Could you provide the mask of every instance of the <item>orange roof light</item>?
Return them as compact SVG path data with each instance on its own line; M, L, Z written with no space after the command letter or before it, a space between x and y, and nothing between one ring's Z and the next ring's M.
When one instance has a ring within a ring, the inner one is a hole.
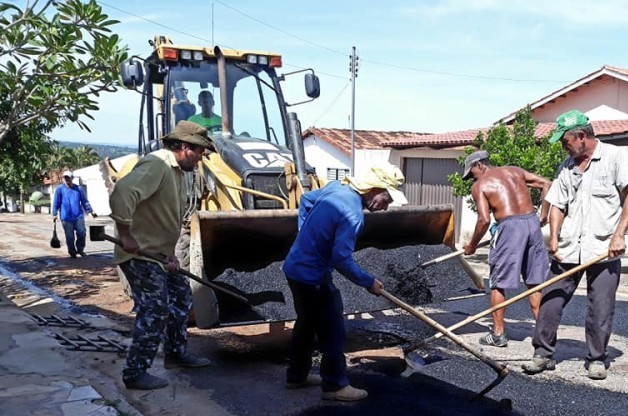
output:
M279 56L274 56L270 58L270 67L273 67L278 68L282 67L282 58Z
M176 49L167 48L163 48L163 59L168 60L172 60L177 61L178 59L178 50Z

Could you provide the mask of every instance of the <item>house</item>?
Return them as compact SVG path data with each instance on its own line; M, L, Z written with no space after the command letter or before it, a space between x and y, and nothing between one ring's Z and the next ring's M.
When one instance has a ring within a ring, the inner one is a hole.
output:
M74 178L73 183L82 187L91 206L94 212L100 216L108 215L111 213L109 205L109 196L104 175L101 169L100 163L79 169L73 171ZM118 171L131 159L137 158L137 154L130 154L111 160L111 165ZM48 181L48 187L47 192L53 197L56 188L63 183L62 178L58 177L59 173L54 173Z
M351 170L351 131L347 129L321 128L311 127L302 133L305 154L308 164L315 168L318 176L332 180L342 179L345 175L349 175ZM389 132L365 130L354 130L354 147L356 158L356 172L359 172L357 160L369 161L367 159L386 160L390 151L382 144L388 141L405 138L409 139L422 134L410 132Z
M534 119L539 122L535 134L540 139L555 129L555 120L561 114L572 109L579 109L589 116L597 137L603 141L619 145L628 145L628 70L607 65L560 89L530 104ZM472 145L478 132L486 132L489 128L480 128L464 131L422 136L409 139L392 140L382 144L393 149L406 176L409 185L420 189L421 185L412 185L424 180L421 175L430 174L427 170L431 165L448 166L449 172L438 172L432 173L444 181L447 174L453 172L461 172L461 166L454 160L463 154L464 147ZM458 241L466 241L473 232L476 216L466 205L456 200L455 205L457 236ZM502 123L509 125L513 123L517 110L496 121L495 125ZM429 192L424 198L418 198L421 204L431 204L436 200ZM451 159L447 161L440 160L435 154ZM447 192L447 185L443 185L443 192ZM434 152L431 156L426 149L430 149Z
M371 163L377 161L388 161L400 167L406 177L405 192L411 205L453 204L456 223L456 240L462 242L466 241L473 232L476 216L460 198L454 198L447 176L455 172L463 173L457 160L463 153L464 147L473 145L477 132L487 132L490 126L462 131L431 134L405 132L395 132L355 131L355 169L358 176ZM553 92L530 104L533 116L539 123L536 130L536 136L542 138L555 129L555 119L564 112L576 108L586 113L591 120L596 135L605 142L628 146L628 69L606 65L568 85ZM350 130L311 128L304 132L306 160L316 167L319 176L324 172L332 179L347 173L351 165ZM517 110L496 121L493 126L502 123L509 125L513 123Z
M462 199L453 197L452 188L447 179L447 175L461 170L456 158L462 153L464 146L452 147L456 142L455 132L445 137L425 133L407 132L387 132L364 130L356 130L354 134L355 150L355 175L363 174L374 162L386 161L401 167L407 180L404 189L410 205L429 205L454 204L455 208L456 230L459 230L462 208ZM312 127L303 132L304 149L307 162L315 168L318 175L331 180L341 179L351 171L351 132L347 129L318 128ZM392 147L390 143L410 143L408 150L403 145L398 149ZM469 131L470 143L477 132Z

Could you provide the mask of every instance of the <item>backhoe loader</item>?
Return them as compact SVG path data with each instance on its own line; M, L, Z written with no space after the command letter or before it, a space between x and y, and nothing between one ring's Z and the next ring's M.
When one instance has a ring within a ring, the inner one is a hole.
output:
M188 177L188 216L176 251L182 263L191 273L211 281L230 269L240 272L251 272L282 260L286 255L297 232L297 212L300 195L325 185L305 160L300 123L295 113L288 111L288 107L318 98L320 91L319 80L310 68L278 76L276 70L282 66L282 56L276 53L193 46L175 45L165 36L157 36L151 43L154 51L144 59L133 57L121 65L121 77L126 88L137 89L142 95L138 147L138 158L159 147L159 138L172 130L177 122L203 112L205 117L210 118L203 103L196 101L204 91L210 92L215 104L211 120L220 120L220 125L208 128L214 149L203 157L196 171ZM364 231L358 243L360 247L375 247L386 248L418 244L445 244L453 246L453 208L447 205L426 207L402 207L384 212L367 214ZM206 328L222 325L220 314L221 303L212 289L192 281L194 313L197 327ZM280 81L304 71L305 91L308 98L298 103L286 103ZM132 168L135 160L117 172L109 168L108 174L113 183ZM285 280L282 275L274 278Z

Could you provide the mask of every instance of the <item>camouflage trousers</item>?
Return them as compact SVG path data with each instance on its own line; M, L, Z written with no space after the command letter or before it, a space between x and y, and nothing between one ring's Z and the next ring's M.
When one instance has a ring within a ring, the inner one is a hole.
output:
M191 302L191 291L187 278L179 274L166 272L157 263L136 259L132 259L119 265L129 283L135 304L134 309L136 316L133 329L132 342L129 348L123 374L124 379L133 378L150 368L162 339L164 343L164 353L170 355L181 356L186 353L187 343L187 320Z

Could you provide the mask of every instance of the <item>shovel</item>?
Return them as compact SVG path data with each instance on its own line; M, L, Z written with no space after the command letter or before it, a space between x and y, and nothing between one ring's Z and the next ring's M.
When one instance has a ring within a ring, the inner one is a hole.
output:
M491 367L497 374L497 378L473 398L476 399L482 397L503 381L504 378L508 375L509 371L506 365L495 361L476 348L468 344L461 338L425 314L419 311L410 305L392 295L385 290L381 290L381 295L397 306L423 321L461 347L465 349L484 363Z
M527 297L531 294L538 292L549 286L574 274L608 257L608 254L603 254L587 262L556 276L549 280L517 295L512 298L507 300L481 312L475 315L469 317L445 329L448 331L453 331L459 328L477 320L480 318L492 313L497 310L504 308L522 299ZM442 331L420 342L411 349L421 346L423 346L443 336L444 334Z
M440 263L447 260L464 254L464 249L461 249L425 262L419 265L420 268L424 269L432 265ZM490 239L477 244L477 248L480 248L486 246L490 243Z
M214 283L202 279L184 269L179 269L178 273L182 274L198 283L226 294L249 306L252 306L247 298ZM90 228L90 239L97 241L102 241L104 240L112 242L122 247L122 241L103 232L102 232L100 227L95 226ZM141 249L136 252L139 255L156 261L163 265L165 263L165 259Z
M50 241L50 247L53 248L57 249L61 247L61 244L59 239L57 235L56 226L56 221L54 221L53 224L54 224L53 229L53 233L52 237Z

